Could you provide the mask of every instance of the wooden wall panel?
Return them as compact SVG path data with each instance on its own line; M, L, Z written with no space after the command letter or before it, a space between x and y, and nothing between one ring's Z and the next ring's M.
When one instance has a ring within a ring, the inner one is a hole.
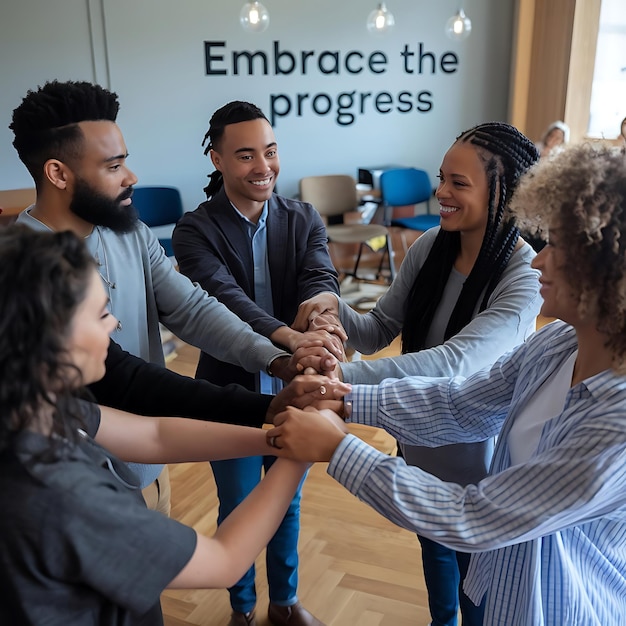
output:
M576 0L537 0L535 4L534 28L532 44L531 65L527 106L526 132L531 139L539 140L546 127L555 120L564 119L572 35Z
M560 119L566 122L572 130L572 140L582 139L587 131L601 0L518 0L516 10L516 38L512 63L509 116L512 123L534 140L539 140L546 127L552 122Z
M528 107L528 98L531 68L532 43L534 28L534 20L535 0L523 0L516 3L514 35L514 41L512 49L512 68L509 95L509 122L521 130L525 132Z

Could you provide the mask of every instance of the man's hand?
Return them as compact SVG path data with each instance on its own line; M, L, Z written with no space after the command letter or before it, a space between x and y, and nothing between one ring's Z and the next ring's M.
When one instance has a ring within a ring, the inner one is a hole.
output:
M330 353L323 345L323 342L319 340L308 340L302 342L302 346L290 357L285 356L275 359L270 366L270 371L273 376L280 378L285 382L289 382L297 375L302 373L308 368L312 371L330 375L336 378L335 371L338 365L337 358Z
M307 375L296 377L274 397L268 408L265 423L274 423L274 419L277 414L285 411L288 406L292 406L303 409L309 406L319 409L329 409L341 415L343 411L343 396L351 390L351 386L338 380L316 375Z
M348 428L341 418L332 411L326 409L321 411L311 408L301 410L294 407L288 407L285 411L277 414L274 421L277 426L265 432L268 444L275 448L276 456L285 457L300 461L313 462L329 462L337 447L348 432Z
M337 327L333 325L325 325L315 330L310 330L301 334L301 338L292 351L294 353L303 345L307 342L318 340L322 342L323 346L339 361L346 362L346 357L343 344L345 334L341 326ZM338 329L339 333L335 332Z
M324 331L330 335L336 347L330 350L341 362L347 361L344 345L348 338L339 318L338 307L338 298L334 293L326 292L315 296L301 303L295 320L292 325L292 329L300 331L307 336ZM321 373L329 373L307 366L303 371L308 374L316 372Z
M339 364L336 360L332 362L318 355L319 348L314 346L306 346L299 349L292 357L296 364L297 374L321 374L335 379L342 380L342 373Z
M340 321L338 316L333 313L325 312L316 317L310 322L307 334L314 331L327 331L333 338L342 354L337 358L343 362L347 361L344 345L348 338L347 334Z
M345 354L343 344L346 336L344 331L340 324L337 326L332 323L325 322L323 323L318 323L316 329L304 332L297 331L285 325L280 327L273 332L269 337L274 344L282 346L292 353L296 352L300 346L307 344L312 341L319 341L323 347L338 360L345 360Z
M336 316L337 320L339 315L338 306L338 299L336 295L329 292L325 292L317 295L303 302L299 305L298 312L291 327L302 332L309 329L310 324L315 318L324 313L328 312Z

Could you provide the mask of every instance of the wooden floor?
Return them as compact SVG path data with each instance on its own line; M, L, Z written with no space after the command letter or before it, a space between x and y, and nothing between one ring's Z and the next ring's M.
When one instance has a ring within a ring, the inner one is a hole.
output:
M303 489L301 516L299 597L305 606L328 626L426 626L430 621L421 567L420 547L414 535L395 526L356 499L326 474L326 464L318 464L311 469ZM218 502L209 463L170 466L172 485L172 516L206 534L214 533ZM166 626L200 625L205 626L226 626L231 613L226 590L165 591L161 598ZM263 553L257 560L258 626L267 626L267 584ZM354 425L354 432L379 449L393 453L394 441L382 431ZM196 349L184 346L169 366L180 373L193 375L197 358ZM398 346L395 342L384 354L398 354Z

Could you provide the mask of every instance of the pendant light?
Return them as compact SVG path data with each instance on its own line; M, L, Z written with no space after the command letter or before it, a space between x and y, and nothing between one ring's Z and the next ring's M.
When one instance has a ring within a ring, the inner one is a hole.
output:
M446 35L451 39L459 41L466 39L470 34L472 26L471 20L466 16L462 8L460 8L457 13L450 18L447 22L445 28Z
M392 14L388 11L384 2L381 2L376 9L369 14L367 21L367 28L370 33L385 33L391 30L395 23L395 20Z
M269 25L269 14L265 6L256 0L248 2L242 7L240 14L240 22L243 29L250 32L262 32L266 30Z

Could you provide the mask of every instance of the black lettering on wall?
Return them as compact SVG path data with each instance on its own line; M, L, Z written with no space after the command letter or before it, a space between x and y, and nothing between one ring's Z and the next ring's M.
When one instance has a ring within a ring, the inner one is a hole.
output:
M422 91L417 95L418 103L417 110L423 113L431 111L433 107L432 94L430 91Z
M248 75L255 75L253 62L255 58L260 58L262 61L262 75L268 75L268 64L267 55L261 51L257 51L253 53L246 51L235 51L232 53L233 65L233 74L238 75L239 73L239 58L247 59L248 63Z
M357 123L360 116L419 113L429 113L435 106L433 92L427 88L433 83L429 76L438 74L449 75L459 72L459 58L455 52L448 50L440 53L429 50L423 42L418 42L412 47L408 44L403 44L396 59L403 73L412 75L411 84L419 81L419 87L394 93L384 90L360 91L356 89L334 93L319 92L279 93L269 94L269 120L272 125L289 116L304 118L314 116L329 116L337 125L345 127ZM244 75L280 76L305 75L316 72L320 81L327 76L337 76L345 73L354 82L357 75L362 82L369 72L368 87L374 86L377 75L387 72L388 57L380 49L369 53L358 50L341 51L325 50L297 50L281 49L279 40L274 40L270 50L227 50L227 42L222 40L204 40L205 73L209 76ZM299 81L283 78L284 84L293 85Z
M376 74L380 74L386 72L387 57L383 52L379 51L374 51L369 57L368 62L368 66L371 72ZM382 66L380 68L377 66Z
M441 69L443 73L453 73L457 71L458 61L457 55L453 52L446 52L441 56L440 65Z
M287 74L291 74L294 70L296 66L296 61L295 57L291 52L287 51L281 51L279 48L279 41L274 41L274 75ZM288 69L281 68L281 59L284 59L286 57L288 59L289 65Z
M357 67L351 66L351 57L357 57L361 60L364 58L362 53L358 51L351 51L346 55L345 62L345 66L348 73L355 74L360 74L363 70L363 65L361 64Z
M216 55L212 53L212 48L223 48L227 45L225 41L204 41L205 63L205 75L227 75L227 70L222 68L218 69L214 67L214 62L220 62L224 60L224 55Z
M339 53L335 52L325 51L320 54L318 61L318 67L320 71L324 74L339 74ZM330 62L328 65L324 62L327 58Z

